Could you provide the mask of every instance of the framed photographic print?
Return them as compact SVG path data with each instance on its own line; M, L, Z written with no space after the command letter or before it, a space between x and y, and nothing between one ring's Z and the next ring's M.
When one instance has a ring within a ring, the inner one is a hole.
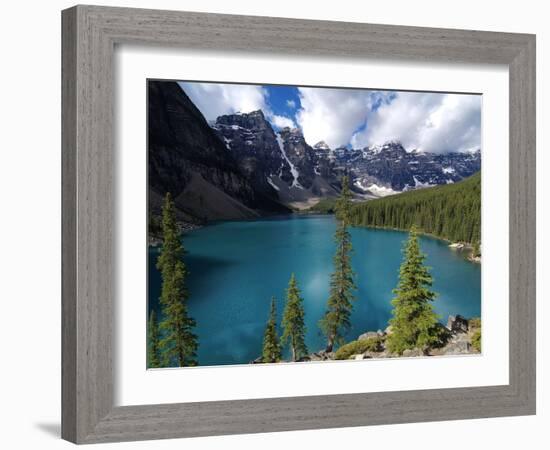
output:
M531 35L85 6L63 11L63 438L82 443L262 432L528 414L535 413L535 38Z

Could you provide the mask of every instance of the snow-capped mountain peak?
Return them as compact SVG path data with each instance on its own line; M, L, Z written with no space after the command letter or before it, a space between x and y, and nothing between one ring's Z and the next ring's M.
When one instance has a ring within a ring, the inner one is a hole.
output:
M481 154L479 149L461 153L431 153L418 150L407 151L399 141L392 140L360 149L355 149L342 146L333 149L323 140L312 146L308 145L300 128L283 128L276 133L262 110L252 112L221 116L211 125L227 148L235 158L242 171L257 182L261 189L269 194L282 196L292 191L301 191L301 195L321 196L339 189L339 181L344 174L349 175L354 192L370 196L383 196L398 193L406 190L456 182L480 170Z

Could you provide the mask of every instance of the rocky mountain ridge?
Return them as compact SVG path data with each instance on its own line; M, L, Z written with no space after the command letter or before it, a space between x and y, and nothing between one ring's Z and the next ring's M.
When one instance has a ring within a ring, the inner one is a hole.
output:
M272 214L283 214L295 209L306 209L323 199L337 196L341 188L340 180L345 173L350 177L352 188L357 198L369 199L434 185L457 182L479 170L481 162L480 152L438 154L406 151L399 142L389 142L383 145L356 149L341 147L332 150L324 141L311 146L298 128L275 128L261 110L251 112L222 115L209 124L200 111L176 82L150 81L148 87L148 173L149 207L151 215L159 214L163 196L170 191L174 197L180 220L184 222L201 223L212 220L242 219Z
M278 194L283 203L291 203L292 197L298 197L298 189L313 190L307 194L311 197L334 196L340 188L339 180L345 173L351 178L352 188L357 194L366 198L380 197L414 189L457 182L480 170L481 164L480 150L468 153L450 153L442 154L405 150L401 143L393 141L380 145L356 149L341 147L332 150L323 140L310 147L299 128L283 128L275 132L261 110L246 114L240 113L221 116L211 125L225 145L236 157L245 171L252 169L259 183L268 183L280 192L283 187L286 194ZM326 188L320 190L320 183ZM301 197L308 197L303 192Z
M240 113L220 116L211 126L228 150L236 159L240 168L253 182L258 189L264 190L268 186L276 191L276 198L283 203L299 209L313 204L323 197L335 197L340 189L340 184L330 160L318 157L312 147L308 145L299 129L283 128L276 133L262 111L258 110L250 113Z

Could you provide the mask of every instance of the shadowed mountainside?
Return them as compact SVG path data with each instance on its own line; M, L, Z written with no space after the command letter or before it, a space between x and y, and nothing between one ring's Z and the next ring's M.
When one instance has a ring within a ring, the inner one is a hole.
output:
M261 215L289 212L289 209L277 201L276 190L260 192L256 189L242 172L234 158L211 128L203 116L176 82L162 81L148 81L148 169L149 211L155 214L159 214L162 198L169 191L174 198L180 219L195 222L249 218Z

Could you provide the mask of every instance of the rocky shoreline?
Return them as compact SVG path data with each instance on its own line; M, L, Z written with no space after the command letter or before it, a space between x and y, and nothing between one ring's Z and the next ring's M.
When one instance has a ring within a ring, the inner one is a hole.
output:
M457 243L451 243L448 247L453 250L455 250L459 252L468 252L467 259L472 262L479 263L481 263L481 255L475 256L474 255L474 247L470 244L459 242L455 242Z
M357 360L414 357L424 357L454 355L463 355L480 354L481 324L478 318L467 319L459 315L451 315L448 319L446 326L442 326L445 338L444 342L438 347L423 350L417 348L406 350L400 355L391 353L386 347L385 340L392 333L391 325L384 330L369 331L359 335L356 341L352 341L339 348L336 352L327 352L323 350L311 353L298 362L343 360ZM262 363L261 357L250 362L254 364ZM356 348L365 349L361 351L352 351ZM475 344L477 339L480 344ZM346 350L351 347L351 351Z

